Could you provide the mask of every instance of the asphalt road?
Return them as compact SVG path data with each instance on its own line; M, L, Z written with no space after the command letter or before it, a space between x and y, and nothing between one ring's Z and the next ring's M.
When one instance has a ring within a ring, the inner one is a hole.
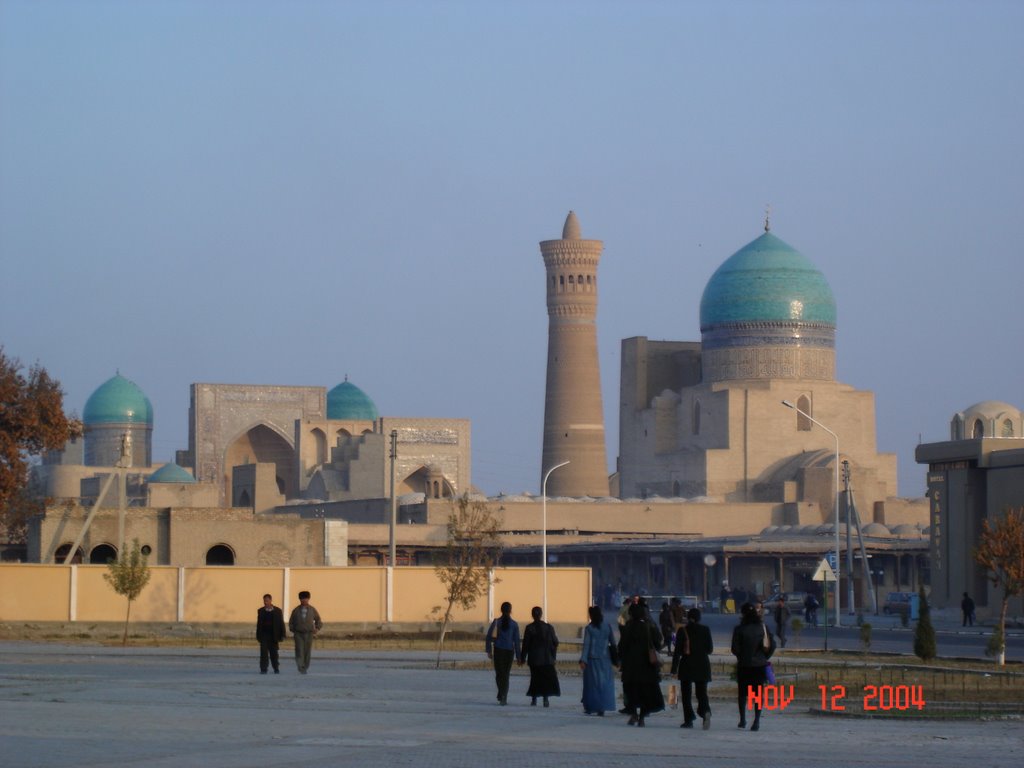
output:
M986 659L985 650L992 632L990 627L963 628L947 621L935 621L938 656L975 659ZM898 653L913 654L913 625L903 628L898 618L881 616L866 616L865 621L872 624L872 651L882 653ZM844 617L844 625L838 628L830 627L828 631L829 650L861 651L860 632L854 616ZM732 630L739 618L734 615L708 614L701 620L712 629L717 650L728 650ZM824 628L804 628L798 640L790 631L788 647L801 649L824 648ZM1007 659L1024 660L1024 631L1012 630L1007 633ZM774 631L774 625L770 620L767 626Z
M0 763L7 768L48 768L55 766L142 768L276 768L282 765L460 767L495 765L505 768L622 767L657 764L746 768L754 761L791 768L962 768L963 764L997 768L1024 765L1024 742L1020 720L966 721L866 719L845 716L822 717L796 707L764 714L760 732L737 729L735 704L716 701L710 731L679 729L679 710L652 715L645 729L630 728L621 716L587 717L580 710L581 677L562 676L562 694L549 709L529 706L525 671L515 669L508 707L497 706L490 669L433 669L431 652L349 652L314 649L309 675L302 675L283 657L282 675L259 675L256 649L117 648L14 642L0 644ZM480 662L483 653L445 655Z

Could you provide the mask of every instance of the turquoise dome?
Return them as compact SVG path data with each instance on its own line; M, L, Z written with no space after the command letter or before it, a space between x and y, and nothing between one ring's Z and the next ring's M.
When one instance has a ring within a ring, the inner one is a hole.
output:
M347 379L327 393L327 418L334 420L376 420L379 416L378 411L374 403L360 388L349 382Z
M163 483L194 484L196 481L192 474L180 466L173 462L169 462L148 477L148 483Z
M736 252L719 267L705 287L700 306L700 331L735 323L804 323L836 327L836 306L832 292L822 273L804 256L770 232L765 233Z
M86 426L111 423L126 423L153 426L153 412L151 403L141 389L133 382L117 374L94 391L86 403L83 414L83 421Z

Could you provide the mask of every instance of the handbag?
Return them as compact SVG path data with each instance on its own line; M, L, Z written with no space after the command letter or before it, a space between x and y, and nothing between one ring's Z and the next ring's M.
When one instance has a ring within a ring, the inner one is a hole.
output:
M766 626L762 625L764 634L762 644L764 657L769 660L773 654L775 647L770 634Z
M609 640L608 650L609 654L610 662L615 667L619 667L619 657L618 648L611 637Z
M650 664L660 672L661 664L660 659L651 639L650 632L648 629L646 623L643 626L646 633L648 648L648 656Z

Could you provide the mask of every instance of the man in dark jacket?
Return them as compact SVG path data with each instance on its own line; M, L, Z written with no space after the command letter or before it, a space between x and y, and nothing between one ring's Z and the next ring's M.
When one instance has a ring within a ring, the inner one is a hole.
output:
M755 606L749 603L744 603L741 608L741 622L734 629L732 637L731 650L737 661L737 682L738 704L740 719L737 727L745 729L748 694L751 688L757 689L762 688L766 681L766 669L776 648L775 640L762 622ZM761 707L754 698L754 720L750 730L759 730Z
M710 654L714 651L711 632L708 627L700 623L701 613L698 609L692 608L687 612L687 624L678 630L677 641L672 664L672 673L677 674L681 684L681 693L684 712L682 728L691 728L697 716L701 717L704 731L710 729L711 711L707 691L711 676ZM698 706L695 714L693 708L691 686L696 688Z
M781 647L785 648L786 644L786 630L790 619L791 613L786 603L784 598L780 595L773 610L773 616L775 623L777 637Z
M961 600L962 618L962 626L973 626L975 618L975 604L973 600L968 594L967 592L964 592L962 602Z
M282 609L273 605L271 594L264 594L263 599L264 606L258 612L256 630L256 637L260 645L260 674L267 674L269 666L272 666L275 674L279 674L279 644L285 637L285 626Z

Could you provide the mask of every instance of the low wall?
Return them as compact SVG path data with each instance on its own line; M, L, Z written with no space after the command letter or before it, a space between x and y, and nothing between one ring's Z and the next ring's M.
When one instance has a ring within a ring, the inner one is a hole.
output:
M252 623L265 593L270 593L287 614L297 603L297 593L305 589L326 623L419 623L437 618L432 609L443 604L445 591L432 567L259 568L151 566L151 580L130 609L133 622ZM126 602L102 577L109 569L100 565L0 564L0 621L124 621ZM471 610L454 608L454 621L487 623L503 601L512 602L516 619L528 623L530 607L542 604L543 568L501 568L493 570L490 588ZM548 621L585 625L592 592L590 568L548 568Z

